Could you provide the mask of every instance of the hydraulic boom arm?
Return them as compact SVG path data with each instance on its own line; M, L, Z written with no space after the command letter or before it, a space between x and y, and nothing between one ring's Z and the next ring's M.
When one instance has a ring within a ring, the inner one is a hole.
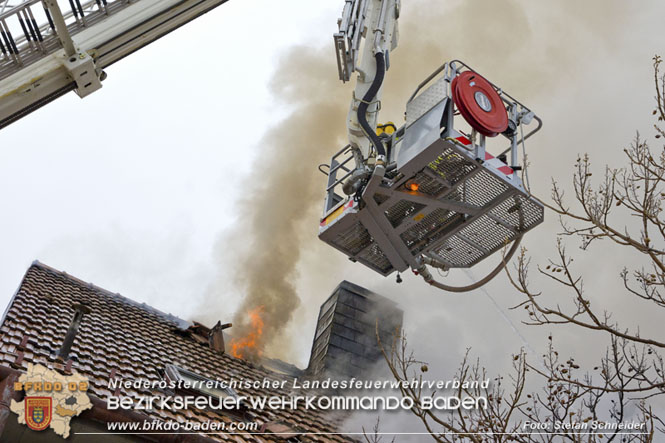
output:
M400 0L347 0L339 24L339 32L334 35L340 79L345 82L350 80L352 74L357 71L356 85L350 105L347 120L347 125L349 142L356 155L357 167L378 155L385 157L382 144L375 132L384 76L389 66L389 52L396 48L398 41L398 33L397 22L400 10Z

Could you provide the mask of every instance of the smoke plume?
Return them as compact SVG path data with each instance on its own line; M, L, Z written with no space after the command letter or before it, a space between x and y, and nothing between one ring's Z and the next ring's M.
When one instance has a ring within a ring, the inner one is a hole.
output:
M331 44L330 50L322 51L304 47L294 48L281 59L270 87L274 96L292 108L288 116L270 129L260 142L261 154L254 165L251 181L255 185L247 194L241 213L241 229L232 235L242 235L243 245L235 269L236 284L243 290L244 298L234 317L233 336L237 341L255 333L252 318L249 314L259 308L264 328L255 346L247 346L236 356L250 358L260 355L267 344L274 343L273 353L281 354L289 344L279 337L300 302L296 289L297 267L303 242L316 237L317 223L313 223L309 216L310 209L322 201L324 177L316 168L318 164L327 163L331 155L343 146L347 94L337 78L334 54Z

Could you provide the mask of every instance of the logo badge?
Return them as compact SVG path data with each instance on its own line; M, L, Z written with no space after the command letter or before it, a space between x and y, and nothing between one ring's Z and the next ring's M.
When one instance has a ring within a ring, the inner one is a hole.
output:
M41 431L49 427L52 416L52 397L25 397L25 418L27 426L31 429L37 431Z
M482 92L480 91L476 91L474 95L475 100L478 105L482 110L486 112L490 112L492 110L492 106L490 101L488 97Z

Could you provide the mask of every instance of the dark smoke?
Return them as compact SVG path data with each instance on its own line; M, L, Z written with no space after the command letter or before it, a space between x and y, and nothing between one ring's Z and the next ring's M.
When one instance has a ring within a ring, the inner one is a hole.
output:
M272 342L271 353L280 353L288 348L288 341L280 340L280 333L289 321L300 302L296 289L297 272L296 267L301 257L300 253L303 243L315 238L317 225L308 217L310 209L322 201L322 186L324 178L315 166L321 163L327 163L331 155L343 146L347 94L337 78L333 49L321 51L303 47L291 49L280 61L270 88L274 96L293 107L288 117L270 129L260 142L261 153L253 168L254 172L250 179L255 185L248 193L241 211L242 227L232 235L242 236L245 245L236 264L236 282L243 290L244 298L234 317L233 337L243 337L251 331L246 312L261 306L265 326L258 351Z

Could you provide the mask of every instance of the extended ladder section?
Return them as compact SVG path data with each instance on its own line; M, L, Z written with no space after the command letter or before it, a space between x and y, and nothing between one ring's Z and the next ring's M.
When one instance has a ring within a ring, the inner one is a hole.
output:
M135 51L221 4L227 0L28 0L22 1L0 0L0 128L6 126L45 104L74 89L81 98L100 88L105 75L103 69Z
M385 166L378 164L358 192L348 196L342 192L343 184L354 173L350 146L343 149L331 159L323 214L319 237L354 260L360 262L383 275L410 268L417 270L428 264L442 269L471 267L499 250L543 221L543 206L526 191L520 175L523 158L517 151L524 148L524 142L541 127L541 120L525 106L489 82L491 90L478 91L474 89L482 78L462 62L454 61L444 65L425 80L407 103L405 125L389 137L382 135L389 154ZM491 117L495 109L500 118L504 112L510 120L502 136L478 133L478 124L469 125L473 112L486 112ZM463 96L467 91L467 87L478 109L461 109ZM455 84L466 79L468 82L453 100ZM534 120L538 126L528 132L522 128Z

